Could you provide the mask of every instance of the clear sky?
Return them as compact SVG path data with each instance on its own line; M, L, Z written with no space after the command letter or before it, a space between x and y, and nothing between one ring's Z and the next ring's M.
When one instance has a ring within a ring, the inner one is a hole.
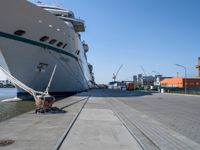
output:
M118 80L131 80L134 74L143 73L141 67L142 65L147 74L156 75L152 71L154 70L159 72L165 76L176 76L177 72L179 72L179 76L184 76L184 70L181 68L174 65L178 63L187 66L188 77L197 77L197 70L194 68L197 63L197 59L200 55L200 0L83 0L39 0L47 4L61 4L63 7L74 11L75 15L85 20L86 26L86 32L82 34L82 38L89 44L90 48L88 55L88 59L94 67L95 78L97 83L106 83L112 80L112 76L113 72L116 72L120 65L124 65L117 77Z

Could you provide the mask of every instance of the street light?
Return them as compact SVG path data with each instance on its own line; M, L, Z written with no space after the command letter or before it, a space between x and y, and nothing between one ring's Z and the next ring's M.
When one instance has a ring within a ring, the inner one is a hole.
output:
M185 66L179 64L175 64L175 65L183 68L185 72L185 94L187 94L187 84L186 80L187 76L187 70Z

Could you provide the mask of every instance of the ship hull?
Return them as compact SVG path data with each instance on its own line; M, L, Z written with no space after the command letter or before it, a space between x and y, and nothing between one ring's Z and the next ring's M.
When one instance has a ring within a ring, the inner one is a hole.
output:
M11 74L19 80L28 86L36 90L44 91L48 83L54 67L57 63L57 68L51 85L50 92L62 94L78 92L89 89L90 76L89 74L87 61L84 55L84 51L82 47L81 42L77 34L70 25L70 23L66 24L51 14L32 4L26 1L22 0L2 0L0 7L0 17L1 21L0 32L0 49L3 56L7 65L7 67ZM47 42L41 42L39 38L46 36L68 44L65 48L50 44ZM13 34L18 30L22 30L26 32L24 35L21 36ZM17 87L19 95L25 92ZM76 53L77 49L81 52L78 56ZM8 14L9 12L10 16L4 16L1 14ZM31 12L28 16L26 12ZM17 2L16 6L12 3Z

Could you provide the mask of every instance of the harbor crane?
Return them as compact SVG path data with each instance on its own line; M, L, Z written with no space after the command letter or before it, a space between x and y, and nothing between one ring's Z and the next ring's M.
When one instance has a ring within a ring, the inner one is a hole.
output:
M142 65L140 66L145 76L146 76L150 75L148 76L153 76L148 72L146 73L146 72L143 66ZM147 74L148 73L148 75Z
M145 71L143 66L142 65L140 66L145 76L147 76L146 72Z
M122 64L117 71L116 73L113 73L113 77L114 81L115 82L118 74L121 69L123 66Z
M7 77L9 79L15 84L19 87L21 88L33 96L35 101L36 107L36 113L45 113L52 109L53 108L52 106L55 101L55 97L51 96L49 93L50 86L54 75L57 67L57 65L55 65L55 66L52 73L49 81L45 91L43 92L41 91L37 91L29 87L17 79L13 76L6 70L1 66L0 65L0 69Z

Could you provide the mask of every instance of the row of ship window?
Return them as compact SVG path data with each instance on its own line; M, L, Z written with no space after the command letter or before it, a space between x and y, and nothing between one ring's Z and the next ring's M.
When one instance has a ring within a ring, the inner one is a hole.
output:
M23 30L18 30L13 33L16 35L21 36L25 34L26 32ZM67 45L67 43L64 44L63 42L59 42L55 45L58 47L62 47L64 49ZM47 42L50 38L48 36L44 36L40 38L40 41L43 42ZM48 43L52 45L56 43L58 41L55 39L51 39Z

